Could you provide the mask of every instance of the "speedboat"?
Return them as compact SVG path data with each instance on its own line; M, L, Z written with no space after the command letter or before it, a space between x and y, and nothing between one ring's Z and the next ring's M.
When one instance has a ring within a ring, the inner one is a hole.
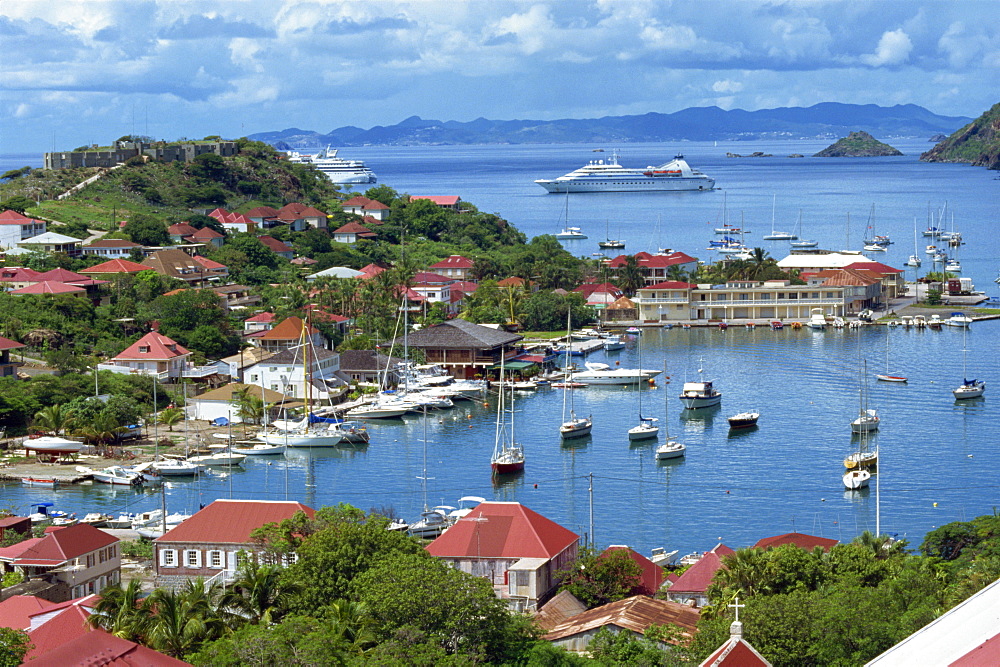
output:
M76 470L82 474L91 475L94 481L107 484L123 486L140 486L143 482L141 476L137 473L126 472L121 466L113 466L103 469L97 470L82 466L77 466Z
M826 318L821 309L815 308L811 310L810 318L806 323L808 327L817 330L823 330L826 326Z
M746 412L742 412L728 418L729 427L735 429L742 428L748 428L756 425L760 415L757 411L748 411Z
M682 155L677 155L669 163L643 168L628 168L620 166L617 151L610 158L593 160L582 167L555 179L541 179L534 181L550 193L591 192L677 191L704 191L713 189L715 181L701 172L690 167Z
M563 228L560 232L555 235L555 238L562 240L583 240L588 238L587 235L582 232L581 228L568 226Z
M409 525L407 530L408 534L414 537L426 539L429 538L435 538L443 533L453 522L449 519L448 515L457 509L450 506L438 506L421 513L421 519Z
M712 380L703 382L685 382L680 397L681 402L686 409L696 409L714 406L721 403L722 393L714 389Z
M953 312L948 319L944 320L942 324L955 327L968 327L974 320L969 316L961 312Z
M608 364L593 362L585 362L587 370L573 374L573 380L584 385L618 385L635 384L654 377L660 374L661 370L645 369L631 369L619 368L611 369Z
M290 163L313 165L333 183L338 184L368 184L377 182L376 175L359 160L347 160L337 156L337 149L330 150L329 146L315 155L303 154L292 152L287 156Z
M611 335L604 341L603 345L604 351L613 351L620 350L625 348L625 342L621 340L621 337L617 335Z

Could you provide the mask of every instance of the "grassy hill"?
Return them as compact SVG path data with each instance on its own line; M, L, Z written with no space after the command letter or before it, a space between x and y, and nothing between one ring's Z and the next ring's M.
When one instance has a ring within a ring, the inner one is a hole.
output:
M965 126L937 144L929 151L921 155L920 160L931 162L962 162L977 166L984 166L988 169L996 170L1000 169L1000 103L998 103L973 122Z
M243 210L262 203L279 207L290 200L319 205L334 198L340 190L312 166L289 163L267 144L240 139L240 153L232 157L223 158L213 154L203 155L191 163L145 161L141 158L132 158L123 166L113 169L84 168L57 170L16 170L7 173L0 187L0 198L5 201L12 197L23 196L40 203L26 211L28 215L98 229L110 230L115 222L126 221L135 214L151 214L170 221L179 221L190 215L192 209L213 209L220 206L233 210ZM63 201L55 197L102 171L104 176Z
M863 131L852 132L846 137L839 140L830 146L815 154L814 157L864 157L887 156L899 156L903 155L900 151L893 147L877 140L871 135Z

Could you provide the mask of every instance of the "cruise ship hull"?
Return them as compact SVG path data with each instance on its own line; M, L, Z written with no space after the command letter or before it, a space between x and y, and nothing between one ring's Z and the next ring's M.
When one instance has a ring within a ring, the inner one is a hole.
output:
M707 178L690 178L686 179L670 178L640 177L617 180L599 180L589 181L579 180L567 181L538 179L534 182L553 194L595 192L643 192L712 190L715 183L713 179Z

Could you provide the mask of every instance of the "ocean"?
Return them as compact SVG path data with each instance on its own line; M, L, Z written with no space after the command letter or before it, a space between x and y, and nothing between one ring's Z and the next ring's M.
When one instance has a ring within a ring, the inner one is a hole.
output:
M657 464L654 444L629 443L626 433L638 421L637 390L603 387L576 391L576 412L594 415L593 436L562 444L558 432L564 398L559 389L517 395L515 431L527 454L524 474L495 482L488 467L495 436L495 397L480 403L462 402L449 411L371 425L372 440L368 447L313 453L299 449L284 458L248 459L242 471L208 474L199 480L167 482L168 510L192 512L216 498L294 499L316 507L345 501L362 508L390 507L414 521L424 505L453 504L464 494L522 503L582 535L589 533L592 500L595 545L627 544L645 553L657 546L683 553L708 550L721 541L734 548L752 544L762 537L795 531L846 540L876 527L918 545L925 533L942 524L991 512L997 503L1000 430L991 392L1000 391L1000 369L993 355L1000 341L1000 321L973 323L966 340L961 329L924 330L878 327L839 330L651 329L643 333L643 367L668 369L643 396L643 413L658 417L673 438L687 445L686 458ZM992 281L1000 267L1000 241L995 236L999 183L994 172L960 165L923 165L916 158L930 143L892 140L905 157L861 159L787 158L792 152L810 156L827 144L814 141L626 145L620 155L624 166L660 164L682 151L692 166L717 179L717 191L699 193L618 194L549 195L532 180L558 176L591 160L609 156L582 145L532 146L364 147L342 150L343 157L364 159L383 183L410 194L454 195L511 221L529 236L558 231L567 219L591 237L565 245L575 254L589 258L606 232L626 240L626 253L669 247L708 261L714 256L704 249L723 219L752 231L745 241L781 258L788 244L758 240L774 226L793 232L801 209L803 233L829 249L858 248L865 232L891 236L895 244L874 258L899 268L913 251L913 227L925 228L930 210L963 233L962 272L993 296L1000 291ZM85 485L53 491L7 484L2 491L5 502L24 510L30 502L51 501L68 512L136 510L158 507L159 493ZM879 408L883 426L870 442L880 449L880 471L867 490L846 493L841 482L843 457L858 446L848 427L861 405L864 384L870 406ZM681 382L699 377L713 380L724 395L721 407L685 412L677 399ZM950 391L962 381L965 345L969 375L987 381L984 399L955 401ZM595 353L588 359L635 368L639 349L633 340L624 351ZM731 433L725 417L752 408L762 414L757 430ZM876 383L873 374L886 370L888 347L890 370L910 377L907 384ZM765 158L726 158L726 152L775 154ZM918 236L924 275L930 266L922 247L931 241ZM20 165L0 157L4 170Z

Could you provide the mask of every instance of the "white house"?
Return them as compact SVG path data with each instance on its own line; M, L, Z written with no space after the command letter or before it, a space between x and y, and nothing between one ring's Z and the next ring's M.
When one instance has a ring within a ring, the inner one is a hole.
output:
M244 378L248 384L260 386L293 398L303 399L307 397L306 386L305 351L302 346L296 346L279 352L267 359L245 369ZM337 374L340 368L340 358L338 353L312 346L308 351L309 361L309 370L312 381L311 399L321 402L337 395L346 384Z
M80 253L81 239L53 232L46 232L39 235L20 241L17 245L21 248L27 250L50 253L55 253L60 252L72 256L78 256Z
M213 421L219 418L224 418L235 424L243 421L239 414L238 395L241 390L248 389L257 397L262 398L265 405L282 405L290 401L288 397L281 393L250 384L232 383L210 391L188 400L190 407L190 417L197 420Z
M13 210L5 210L0 213L0 249L7 249L16 248L21 241L37 236L46 232L46 223L41 220L35 220Z

